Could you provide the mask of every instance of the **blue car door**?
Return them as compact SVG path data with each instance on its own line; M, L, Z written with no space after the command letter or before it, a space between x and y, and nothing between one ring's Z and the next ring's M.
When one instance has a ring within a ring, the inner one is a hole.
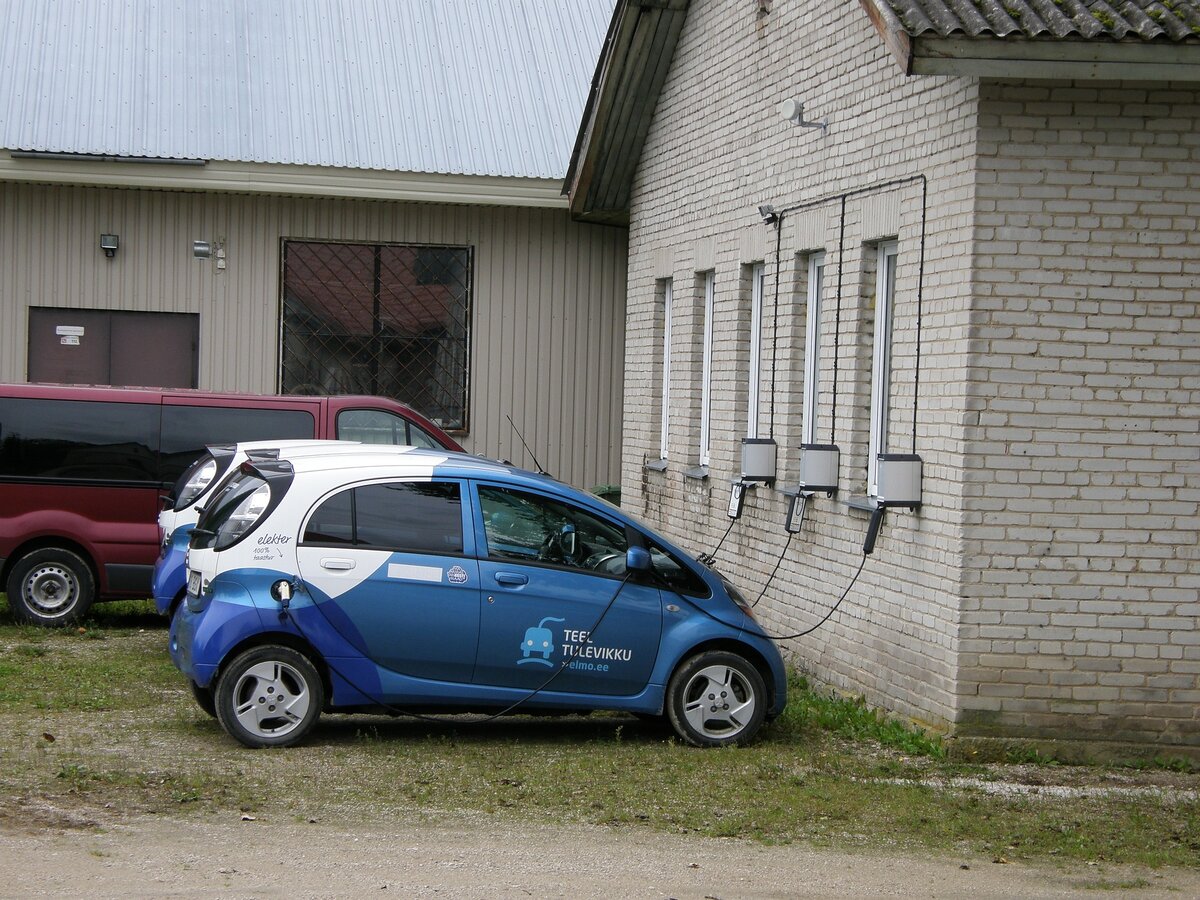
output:
M470 684L477 646L480 596L478 566L473 556L473 535L466 526L462 483L451 480L390 481L347 488L323 500L310 515L297 551L299 571L330 627L376 665L401 675Z
M480 581L482 594L479 646L474 681L479 684L533 689L559 671L547 691L627 696L643 691L657 658L662 626L662 609L659 589L631 578L622 585L628 536L623 524L560 498L498 484L476 483Z

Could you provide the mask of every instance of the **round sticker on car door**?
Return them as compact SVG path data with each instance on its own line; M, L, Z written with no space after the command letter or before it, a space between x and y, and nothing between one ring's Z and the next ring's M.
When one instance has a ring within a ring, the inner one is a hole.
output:
M447 571L447 579L449 583L456 585L465 584L468 580L468 575L465 569L458 565L454 565Z

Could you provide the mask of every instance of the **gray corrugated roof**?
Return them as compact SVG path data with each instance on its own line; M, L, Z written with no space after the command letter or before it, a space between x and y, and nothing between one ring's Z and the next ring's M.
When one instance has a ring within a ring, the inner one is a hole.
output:
M0 147L16 150L299 164L406 172L562 178L615 0L119 0L0 0L0 73Z
M1017 37L1051 39L1151 40L1162 39L1173 41L1200 39L1200 0L1123 0L1111 4L1102 0L881 0L894 11L908 33L915 37L930 31L945 38L955 35L974 37Z

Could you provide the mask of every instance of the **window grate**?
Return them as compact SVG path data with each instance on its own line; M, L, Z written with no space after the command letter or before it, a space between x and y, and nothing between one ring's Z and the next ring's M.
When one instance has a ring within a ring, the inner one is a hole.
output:
M286 393L312 394L359 393L391 396L423 412L445 430L466 431L469 371L471 251L468 247L287 241L284 245L284 279L281 389Z

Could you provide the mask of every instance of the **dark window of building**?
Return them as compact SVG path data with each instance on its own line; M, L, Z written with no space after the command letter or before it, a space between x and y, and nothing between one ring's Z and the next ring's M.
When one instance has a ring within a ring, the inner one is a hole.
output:
M281 387L285 393L365 393L392 397L423 411L444 430L466 431L471 298L471 249L467 247L285 241L284 262Z
M203 451L206 445L263 440L308 439L315 435L315 421L313 415L304 410L169 405L162 407L162 479L173 482Z
M88 481L154 483L158 481L158 445L159 405L27 399L0 399L0 477Z

